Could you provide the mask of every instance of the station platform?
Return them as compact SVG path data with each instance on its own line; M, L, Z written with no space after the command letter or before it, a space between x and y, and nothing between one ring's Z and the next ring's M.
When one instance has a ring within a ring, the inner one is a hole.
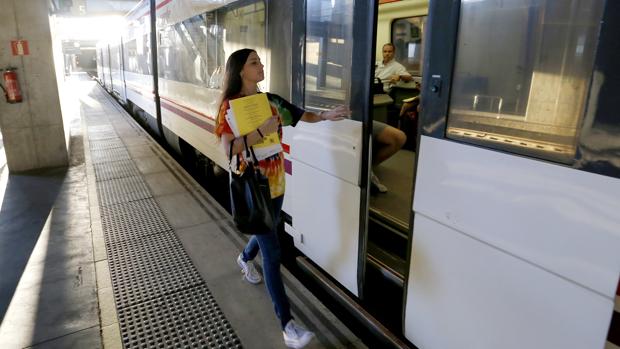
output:
M0 172L0 348L271 348L285 348L280 327L264 284L252 285L242 279L236 259L248 238L236 230L229 214L197 183L94 81L71 81L71 101L64 101L74 113L69 120L71 127L71 162L68 168L46 170L23 174L10 174L1 163ZM286 270L281 269L295 319L318 335L306 348L365 348L364 344L332 313Z

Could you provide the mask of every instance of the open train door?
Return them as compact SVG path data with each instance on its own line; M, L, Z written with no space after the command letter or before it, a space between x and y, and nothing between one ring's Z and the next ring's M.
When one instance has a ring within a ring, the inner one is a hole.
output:
M338 105L346 105L352 109L352 118L338 122L302 123L285 131L283 140L286 145L287 188L283 211L289 215L285 230L294 237L295 246L317 265L354 295L360 297L362 288L365 263L365 234L367 222L367 194L366 190L370 131L367 126L371 103L370 87L374 52L375 19L377 8L376 2L371 0L333 1L307 0L301 20L305 28L300 29L299 44L303 73L293 79L294 90L300 90L304 93L293 97L293 101L308 110L319 111L330 109Z

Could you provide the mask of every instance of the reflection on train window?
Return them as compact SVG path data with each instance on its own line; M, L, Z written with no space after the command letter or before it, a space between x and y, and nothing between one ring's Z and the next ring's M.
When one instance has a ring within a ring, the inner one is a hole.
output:
M113 74L119 74L120 70L120 46L118 45L110 45L110 68Z
M256 48L259 52L265 45L265 8L263 0L244 5L224 7L208 13L198 15L160 30L159 73L162 78L201 85L213 88L220 88L221 81L224 72L225 58L236 50L247 47Z
M149 36L145 34L135 38L134 38L124 44L125 66L125 70L130 72L147 75L151 74L150 54L151 56Z
M307 5L307 23L306 52L305 62L306 68L306 85L305 98L306 108L325 109L337 104L349 105L350 96L350 81L349 70L342 67L352 61L352 29L353 1L328 2L316 0L308 0Z
M395 47L395 60L404 65L407 70L414 76L422 76L423 41L424 28L427 16L417 16L415 17L403 18L392 21L391 40Z
M462 2L456 57L450 101L447 137L560 162L570 163L574 157L578 129L584 112L587 91L592 72L595 49L604 0L561 0L557 1L535 0L480 0Z
M159 76L166 79L203 85L207 82L206 61L207 63L206 47L206 36L203 28L206 28L206 22L205 15L199 15L162 29L159 34L160 45L159 52Z

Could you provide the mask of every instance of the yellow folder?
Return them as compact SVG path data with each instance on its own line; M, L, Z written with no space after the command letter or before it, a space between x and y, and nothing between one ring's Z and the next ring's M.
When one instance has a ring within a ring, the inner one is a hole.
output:
M262 93L258 93L253 95L239 98L230 101L230 105L232 110L232 116L240 136L246 135L255 130L267 120L273 114L266 94ZM266 135L260 143L254 145L255 148L266 147L280 143L277 131Z

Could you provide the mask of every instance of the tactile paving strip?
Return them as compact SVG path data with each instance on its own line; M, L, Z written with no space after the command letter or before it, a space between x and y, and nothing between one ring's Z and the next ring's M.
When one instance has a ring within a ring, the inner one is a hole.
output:
M89 140L101 140L105 139L116 138L118 137L115 131L113 130L109 130L111 131L104 131L90 132L89 130Z
M124 139L128 137L142 137L145 135L139 131L132 128L120 127L116 127L116 131L120 137Z
M119 178L135 176L140 176L140 172L134 162L130 160L119 160L121 161L110 162L104 163L94 164L95 175L97 181L101 181Z
M86 124L89 126L102 126L107 124L108 123L106 119L94 118L90 117L86 117Z
M113 127L112 126L108 124L103 124L105 125L88 126L87 130L89 134L93 133L92 134L100 132L109 132L114 131ZM96 117L98 118L94 120L100 120L100 117Z
M91 150L91 159L93 163L112 162L112 161L127 160L131 158L128 152L125 148L110 148L112 149L96 150Z
M150 235L144 239L129 239L111 243L106 240L106 245L114 294L119 307L125 307L154 298L163 296L204 283L202 279L173 232L164 232L158 234Z
M243 348L240 341L206 286L202 285L193 288L181 291L163 298L156 298L141 304L119 310L119 321L123 343L126 349L143 348Z
M108 261L124 348L242 348L240 341L183 248L139 173L130 176L136 169L129 163L130 156L117 140L137 144L142 142L131 137L143 135L141 129L127 128L123 122L114 123L114 128L109 124L108 115L115 115L115 110L104 113L100 118L87 118L88 132L91 148L91 157L94 167Z
M90 141L90 150L102 150L116 148L120 148L124 147L124 144L120 138L116 137L117 138L113 138L101 140Z
M127 177L114 179L106 181L100 181L96 183L99 196L99 202L101 206L105 206L139 200L148 198L152 196L147 185L140 176L134 176L132 177Z
M153 198L135 201L108 206L100 206L103 230L106 238L111 244L123 240L172 230L165 216Z

